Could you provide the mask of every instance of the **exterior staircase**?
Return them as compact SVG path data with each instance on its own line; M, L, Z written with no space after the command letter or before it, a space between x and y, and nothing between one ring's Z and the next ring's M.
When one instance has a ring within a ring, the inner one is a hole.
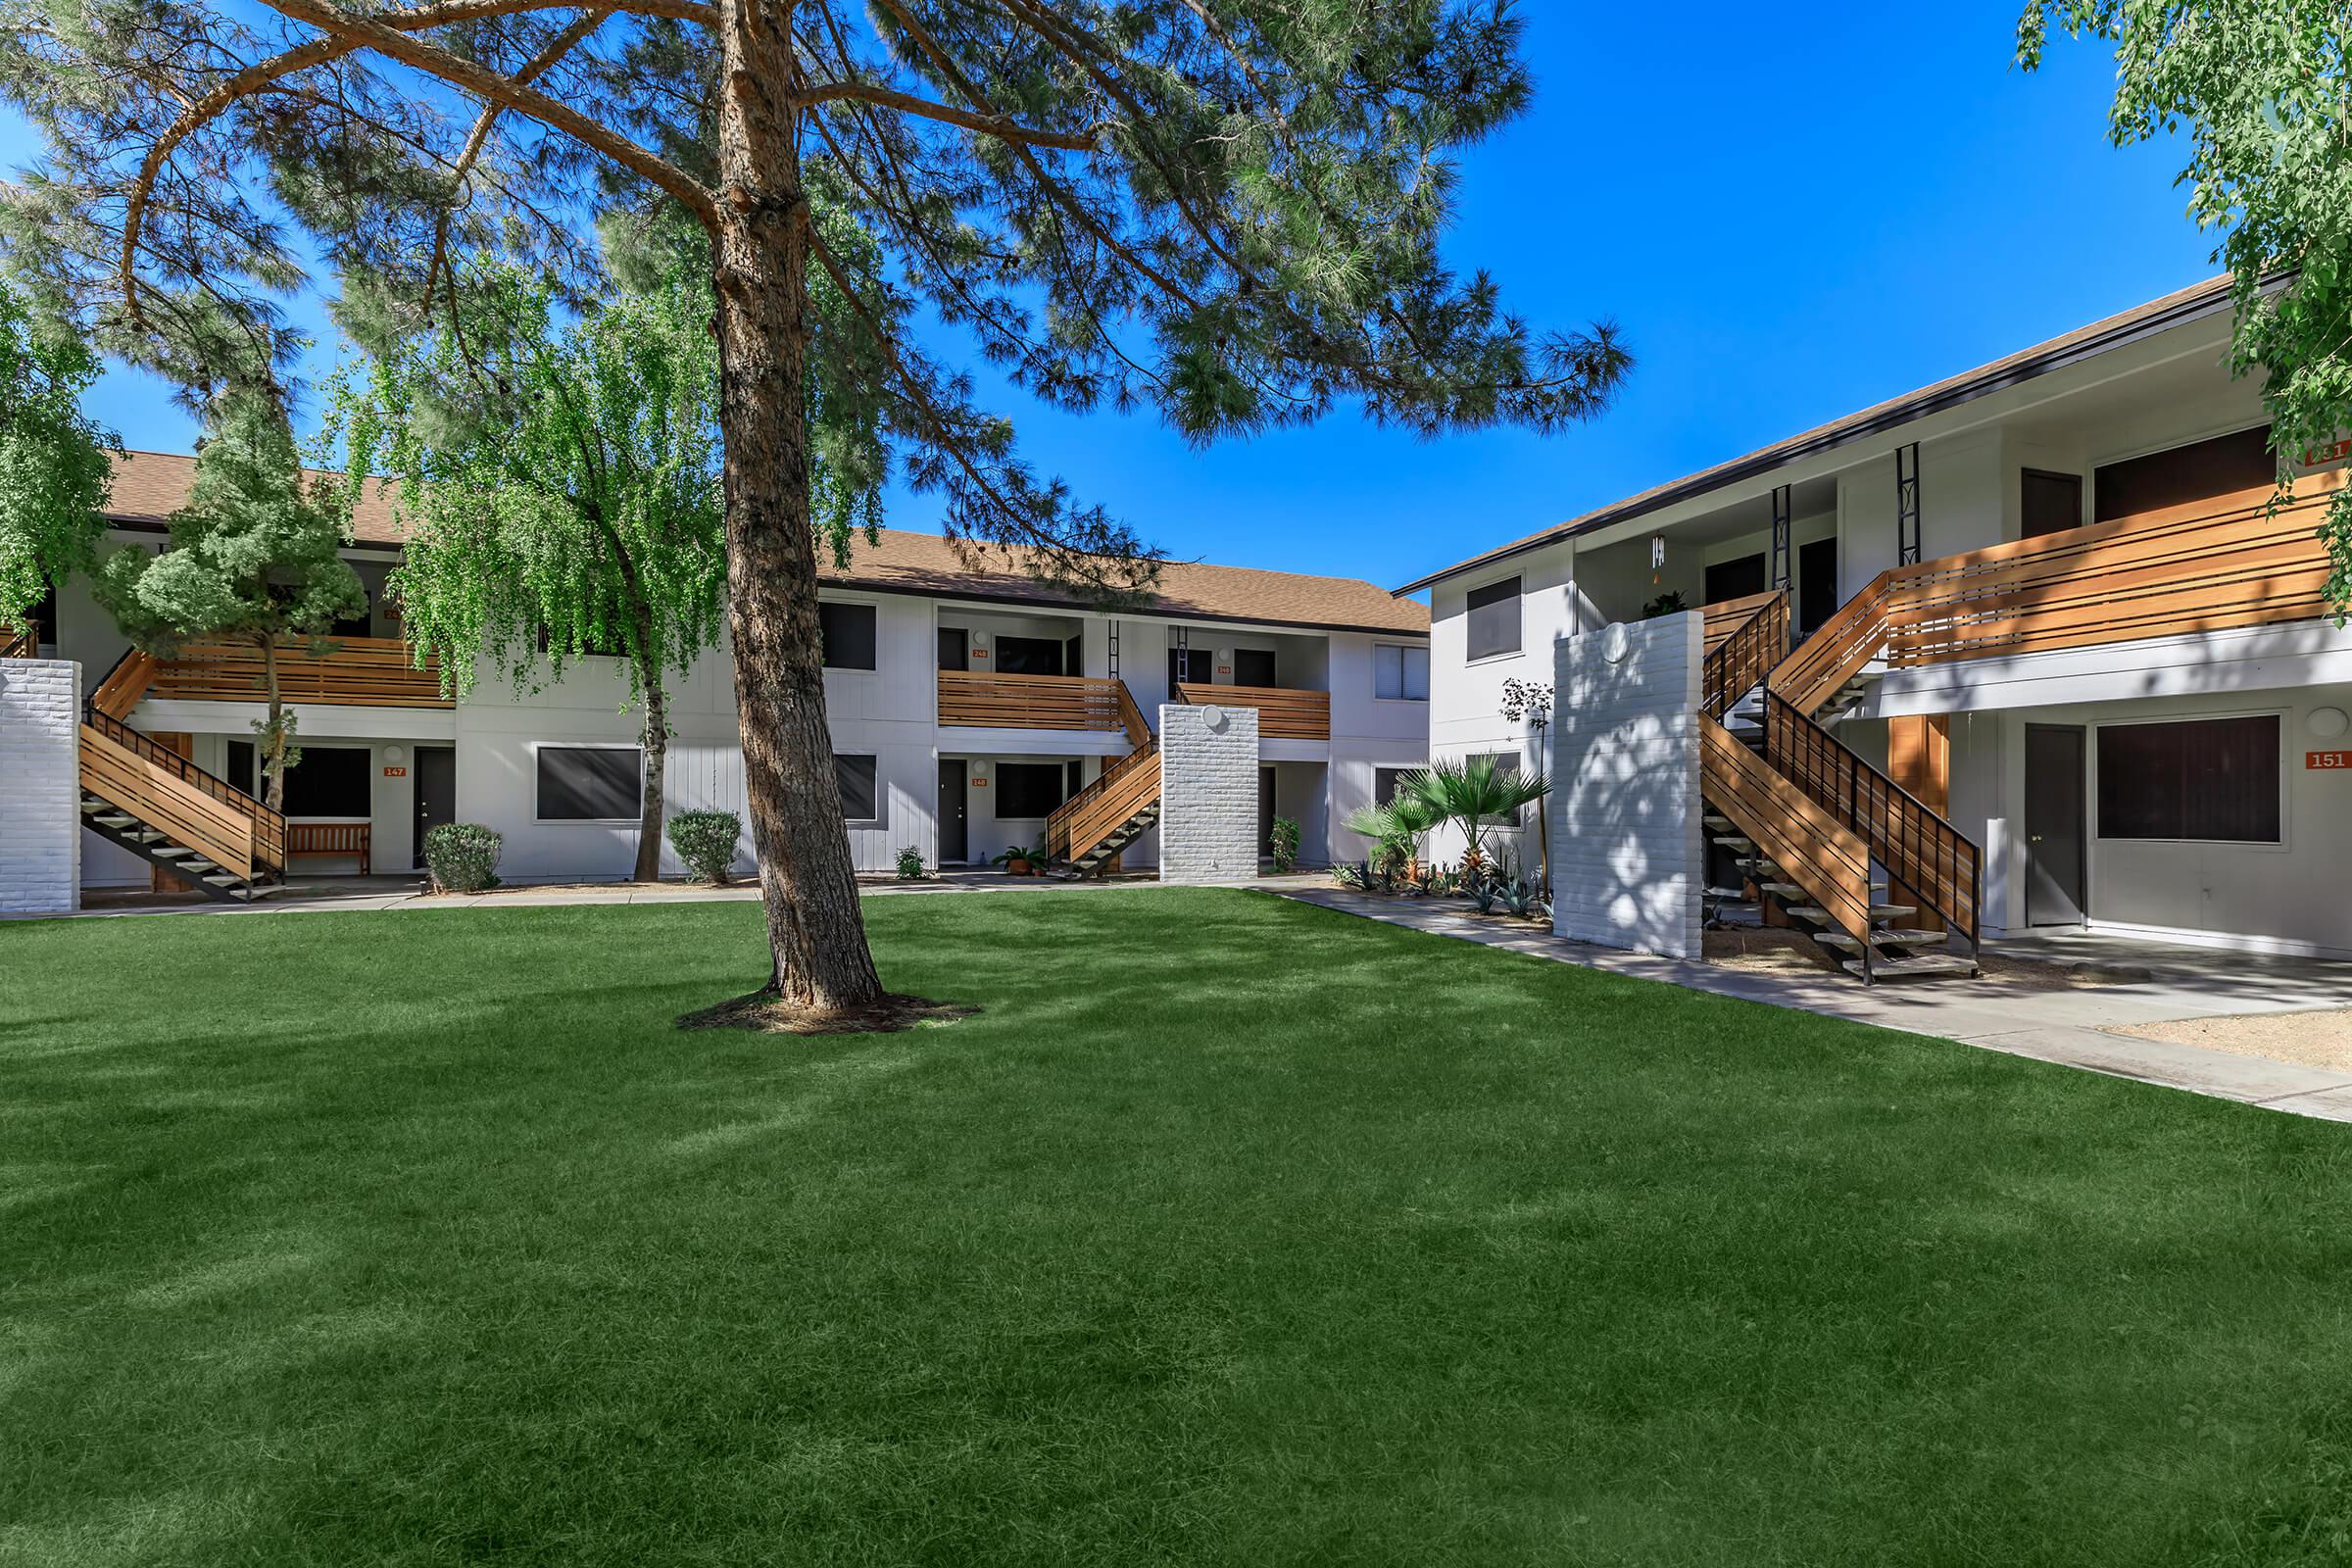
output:
M1133 750L1105 766L1101 777L1070 798L1049 817L1046 833L1048 873L1069 880L1102 875L1114 868L1120 853L1159 821L1161 809L1159 742L1123 680L1115 684L1120 720Z
M118 663L86 702L79 736L80 817L86 828L220 902L251 903L277 891L283 884L287 828L282 815L128 724L123 717L138 702L152 674L153 661L135 650Z
M1815 721L1846 711L1867 684L1866 662L1840 661L1835 682L1815 682L1813 712L1804 711L1774 687L1778 673L1806 654L1788 655L1787 596L1776 591L1710 610L1702 683L1702 808L1708 839L1737 865L1740 886L1707 889L1712 913L1740 903L1774 910L1835 955L1842 969L1866 981L1978 974L1977 912L1981 858L1975 845Z

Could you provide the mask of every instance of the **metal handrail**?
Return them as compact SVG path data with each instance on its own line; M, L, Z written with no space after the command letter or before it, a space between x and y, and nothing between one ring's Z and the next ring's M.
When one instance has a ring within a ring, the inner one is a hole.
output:
M1766 761L1864 840L1900 890L1923 905L1950 931L1966 938L1972 957L1978 953L1983 854L1954 824L1775 692L1767 690L1763 715ZM1956 892L1965 883L1965 905Z

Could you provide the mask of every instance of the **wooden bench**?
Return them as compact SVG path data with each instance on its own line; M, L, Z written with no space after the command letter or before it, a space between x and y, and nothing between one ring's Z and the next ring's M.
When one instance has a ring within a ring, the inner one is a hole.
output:
M288 860L301 856L357 857L359 863L359 875L371 875L370 823L288 823L286 830L286 854Z

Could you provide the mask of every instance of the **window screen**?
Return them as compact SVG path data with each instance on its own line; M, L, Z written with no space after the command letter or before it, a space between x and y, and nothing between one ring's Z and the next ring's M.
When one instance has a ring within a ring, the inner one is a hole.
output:
M1427 648L1377 644L1374 649L1375 674L1375 694L1377 698L1427 701L1429 694L1429 652Z
M368 818L372 815L371 789L371 752L366 747L333 747L305 744L300 749L301 760L286 772L283 799L285 816Z
M823 664L830 668L871 670L876 667L876 611L872 605L840 603L820 603L819 610L823 648Z
M536 753L537 817L547 821L636 820L640 814L642 760L640 748L541 746Z
M1396 797L1400 783L1407 775L1419 769L1380 767L1375 770L1373 799L1376 806L1386 806L1392 804Z
M871 821L877 819L877 759L872 755L837 755L834 760L837 785L842 801L844 819L850 821Z
M1515 577L1470 590L1468 597L1467 659L1477 660L1520 651L1521 643L1520 608L1521 578Z
M1062 804L1065 774L1061 765L1054 763L1000 763L997 768L998 789L997 814L1000 818L1046 818Z
M1234 679L1236 684L1263 688L1274 688L1278 686L1275 653L1266 650L1235 649L1234 654Z
M2195 721L2101 725L2097 730L2097 833L2103 839L2210 840L2276 844L2280 839L2280 730L2277 714Z
M2276 484L2278 466L2268 445L2269 427L2264 426L2097 467L2092 477L2095 520L2105 521Z

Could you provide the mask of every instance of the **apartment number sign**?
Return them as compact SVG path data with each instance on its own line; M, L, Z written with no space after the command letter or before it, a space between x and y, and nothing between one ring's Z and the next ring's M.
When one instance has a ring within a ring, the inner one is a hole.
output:
M2352 770L2352 750L2333 750L2310 751L2306 753L2305 767L2311 770Z

